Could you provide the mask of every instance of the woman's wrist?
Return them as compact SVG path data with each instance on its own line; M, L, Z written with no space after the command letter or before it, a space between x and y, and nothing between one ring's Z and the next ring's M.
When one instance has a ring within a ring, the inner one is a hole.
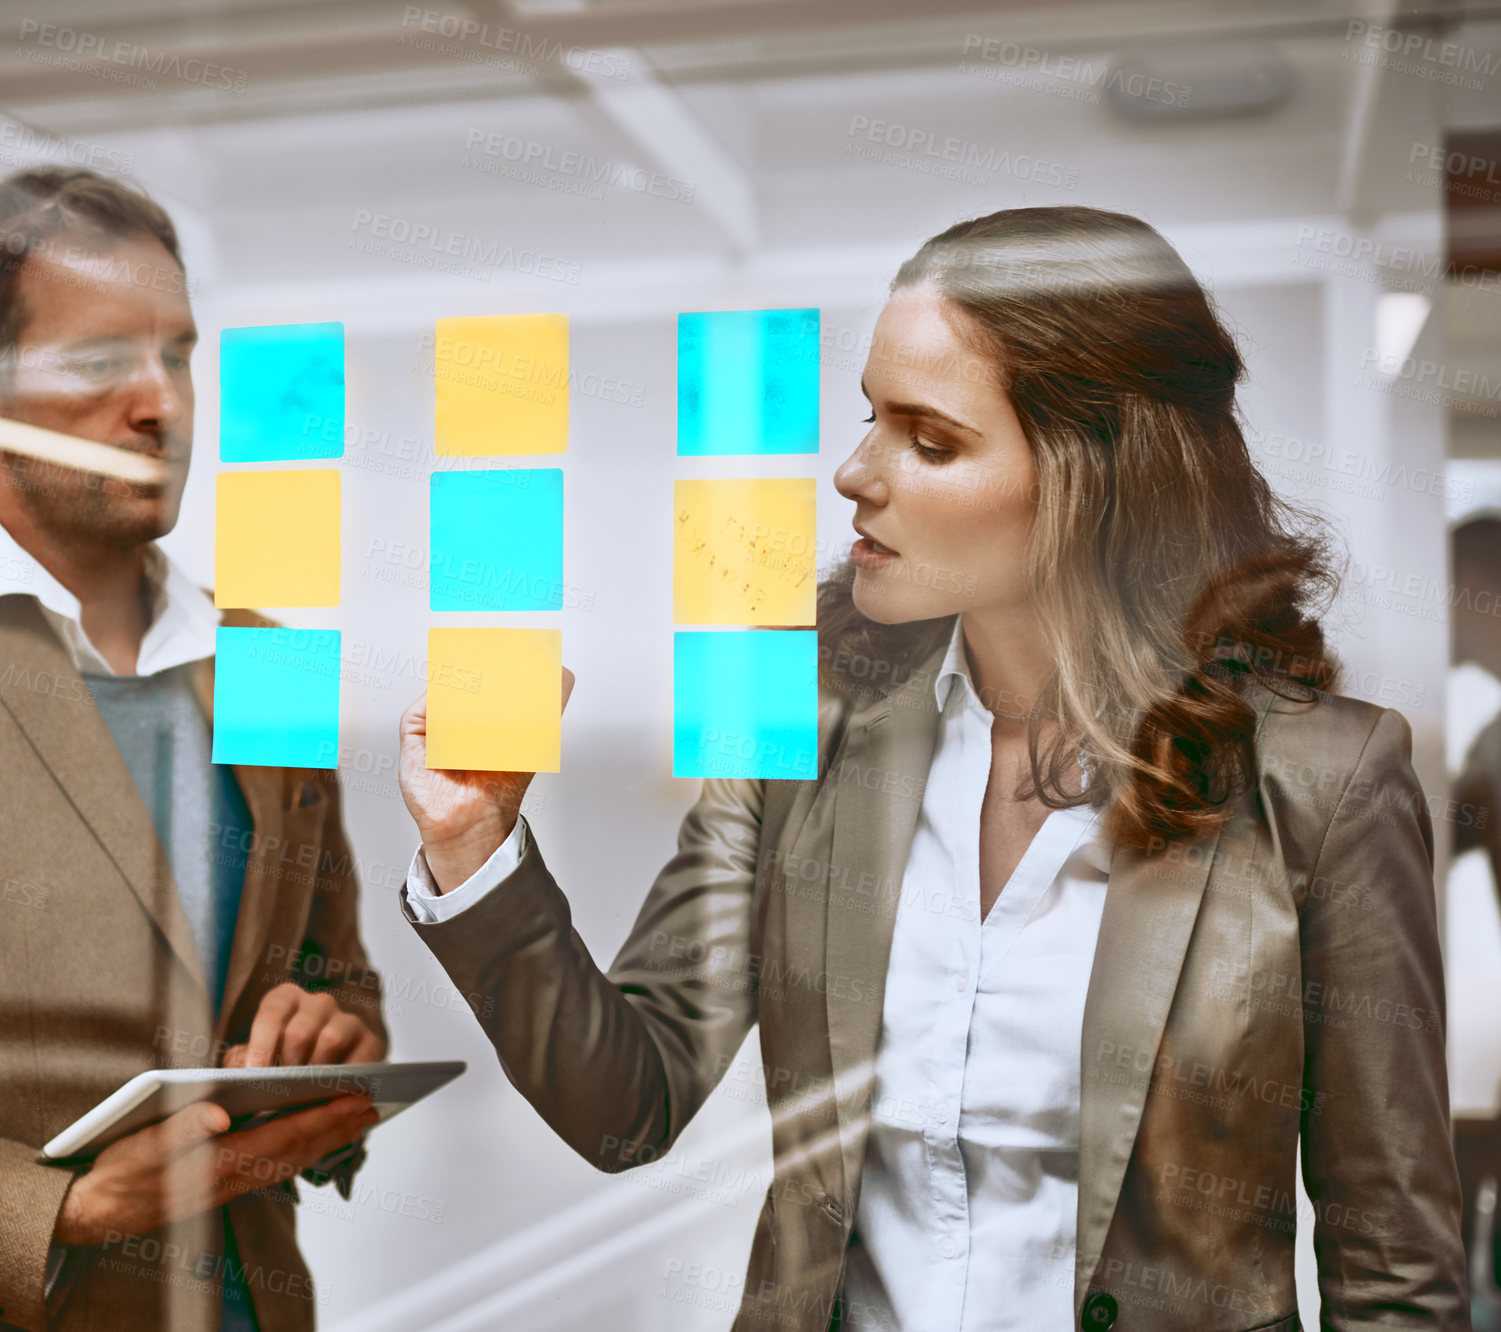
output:
M496 810L493 816L451 835L429 834L424 836L422 846L423 855L438 893L445 894L459 887L484 865L512 832L517 822L517 815Z

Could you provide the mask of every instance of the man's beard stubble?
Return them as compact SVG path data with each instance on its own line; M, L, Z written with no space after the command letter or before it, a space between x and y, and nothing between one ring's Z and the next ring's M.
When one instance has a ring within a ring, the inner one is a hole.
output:
M132 549L164 536L175 524L181 497L181 481L174 477L160 493L148 497L140 493L145 488L110 480L104 476L28 457L0 454L1 485L7 486L38 526L60 539L85 545ZM105 486L116 486L129 485L132 495L113 494Z

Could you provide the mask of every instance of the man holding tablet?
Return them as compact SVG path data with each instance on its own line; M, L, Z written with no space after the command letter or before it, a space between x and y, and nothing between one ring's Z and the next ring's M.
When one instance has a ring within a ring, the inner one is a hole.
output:
M223 1108L202 1101L122 1138L73 1170L37 1161L42 1144L147 1068L373 1062L386 1052L378 985L359 939L357 890L333 771L226 767L210 762L213 655L217 625L268 623L245 612L224 615L154 544L175 525L191 450L193 390L187 362L196 337L175 229L164 211L140 191L81 169L42 167L0 180L0 417L157 459L166 479L146 484L0 450L0 1062L0 1329L293 1331L312 1327L317 1294L294 1240L295 1175L336 1179L345 1197L375 1112L366 1096L346 1096L238 1131Z

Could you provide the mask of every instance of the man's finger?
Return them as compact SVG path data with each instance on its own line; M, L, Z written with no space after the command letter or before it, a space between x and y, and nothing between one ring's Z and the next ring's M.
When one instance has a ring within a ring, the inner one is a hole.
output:
M165 1158L171 1158L195 1147L211 1138L224 1133L230 1126L230 1116L224 1108L208 1101L200 1101L188 1106L159 1123L141 1131L135 1137L142 1146L150 1146Z
M247 1044L244 1067L269 1067L274 1062L283 1031L289 1018L297 1009L302 993L298 987L288 982L269 991L262 1000L253 1021Z
M561 710L565 710L574 687L575 676L565 665L562 669L562 697Z
M367 1029L362 1021L355 1015L341 1012L327 1022L318 1034L308 1061L313 1064L344 1063Z
M310 1062L310 1055L322 1030L339 1012L336 1002L326 994L304 996L298 1008L283 1027L280 1042L280 1058L283 1065L301 1065Z
M384 1057L385 1049L383 1040L361 1022L361 1030L358 1041L345 1057L345 1062L358 1064L379 1062Z
M257 1127L220 1136L219 1173L221 1179L259 1180L253 1187L265 1187L268 1182L277 1182L272 1176L287 1178L336 1149L352 1141L378 1118L369 1099L363 1095L343 1097L266 1123Z
M339 1120L320 1130L306 1140L306 1151L299 1168L305 1168L317 1162L336 1150L354 1142L360 1135L379 1122L379 1112L370 1104L360 1108L356 1113L342 1115Z

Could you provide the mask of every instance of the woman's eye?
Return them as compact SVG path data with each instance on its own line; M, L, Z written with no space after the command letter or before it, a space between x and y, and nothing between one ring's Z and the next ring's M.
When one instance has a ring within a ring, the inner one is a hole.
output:
M926 463L939 464L945 463L953 456L950 450L929 447L921 443L917 435L913 434L909 437L908 444L913 453ZM876 420L876 413L873 409L871 414L862 420L866 424L874 424Z
M936 449L928 447L920 443L918 437L914 435L909 440L910 448L924 461L932 463L942 463L952 456L947 450Z

